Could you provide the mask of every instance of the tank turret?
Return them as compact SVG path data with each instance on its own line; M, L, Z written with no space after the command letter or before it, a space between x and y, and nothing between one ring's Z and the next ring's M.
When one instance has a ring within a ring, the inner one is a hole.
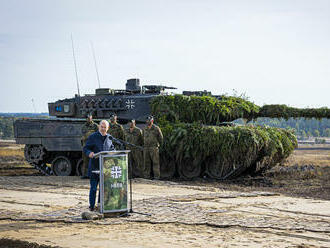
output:
M121 122L125 122L131 119L134 119L138 122L144 122L146 117L150 114L150 102L152 98L158 95L163 94L166 89L175 89L177 88L158 85L147 85L140 87L140 79L128 79L127 81L125 90L118 90L107 88L99 88L95 90L95 94L90 94L82 96L77 95L73 98L61 100L48 104L49 112L49 116L75 118L83 118L88 114L92 114L94 118L100 119L105 118L109 118L113 113L117 114L118 118Z

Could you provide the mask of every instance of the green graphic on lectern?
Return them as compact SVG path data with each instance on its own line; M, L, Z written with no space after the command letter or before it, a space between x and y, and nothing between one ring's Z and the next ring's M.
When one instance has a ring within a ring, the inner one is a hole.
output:
M103 167L104 177L104 211L123 210L127 210L127 156L126 155L122 156L104 157Z

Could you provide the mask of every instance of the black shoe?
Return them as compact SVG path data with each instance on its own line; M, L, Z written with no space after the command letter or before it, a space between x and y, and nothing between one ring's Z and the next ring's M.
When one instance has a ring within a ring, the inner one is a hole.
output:
M90 212L91 211L94 211L94 207L89 207Z
M81 179L89 179L89 177L87 176L81 176Z

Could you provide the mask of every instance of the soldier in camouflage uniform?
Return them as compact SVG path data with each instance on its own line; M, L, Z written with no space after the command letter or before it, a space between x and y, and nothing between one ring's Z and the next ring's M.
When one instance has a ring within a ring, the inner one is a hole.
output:
M108 133L115 138L123 140L124 138L124 130L123 126L118 123L117 122L117 116L118 115L114 114L110 116L109 128Z
M159 150L159 146L162 144L163 140L163 136L161 131L159 127L153 124L154 120L152 116L149 116L146 121L147 125L144 129L143 131L144 153L143 151L144 159L144 177L147 178L152 178L151 173L152 171L153 173L153 177L156 179L160 179L160 173Z
M86 141L89 136L90 135L95 132L98 131L98 126L92 119L92 115L88 113L86 123L83 125L81 130L82 136L81 141L82 147L84 147L86 143ZM89 160L88 155L87 157L83 151L82 155L83 161L82 170L82 179L87 179L88 177L87 175L88 167Z
M136 147L130 146L129 148L131 151L128 156L129 162L129 166L131 166L133 177L139 177L143 176L142 171L143 173L143 167L142 169L143 162L142 155L142 151ZM141 146L143 145L143 141L142 130L135 125L135 120L131 120L128 122L129 126L125 131L125 136L124 134L125 141L134 145Z

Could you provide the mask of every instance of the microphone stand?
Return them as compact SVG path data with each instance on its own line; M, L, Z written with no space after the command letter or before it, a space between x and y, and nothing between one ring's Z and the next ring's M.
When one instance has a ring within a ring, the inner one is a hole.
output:
M129 163L129 167L130 175L129 179L130 189L130 208L129 213L131 214L133 213L142 215L151 216L151 214L138 212L137 211L133 211L133 206L132 201L133 203L132 192L132 183L133 173L132 164L130 160Z

